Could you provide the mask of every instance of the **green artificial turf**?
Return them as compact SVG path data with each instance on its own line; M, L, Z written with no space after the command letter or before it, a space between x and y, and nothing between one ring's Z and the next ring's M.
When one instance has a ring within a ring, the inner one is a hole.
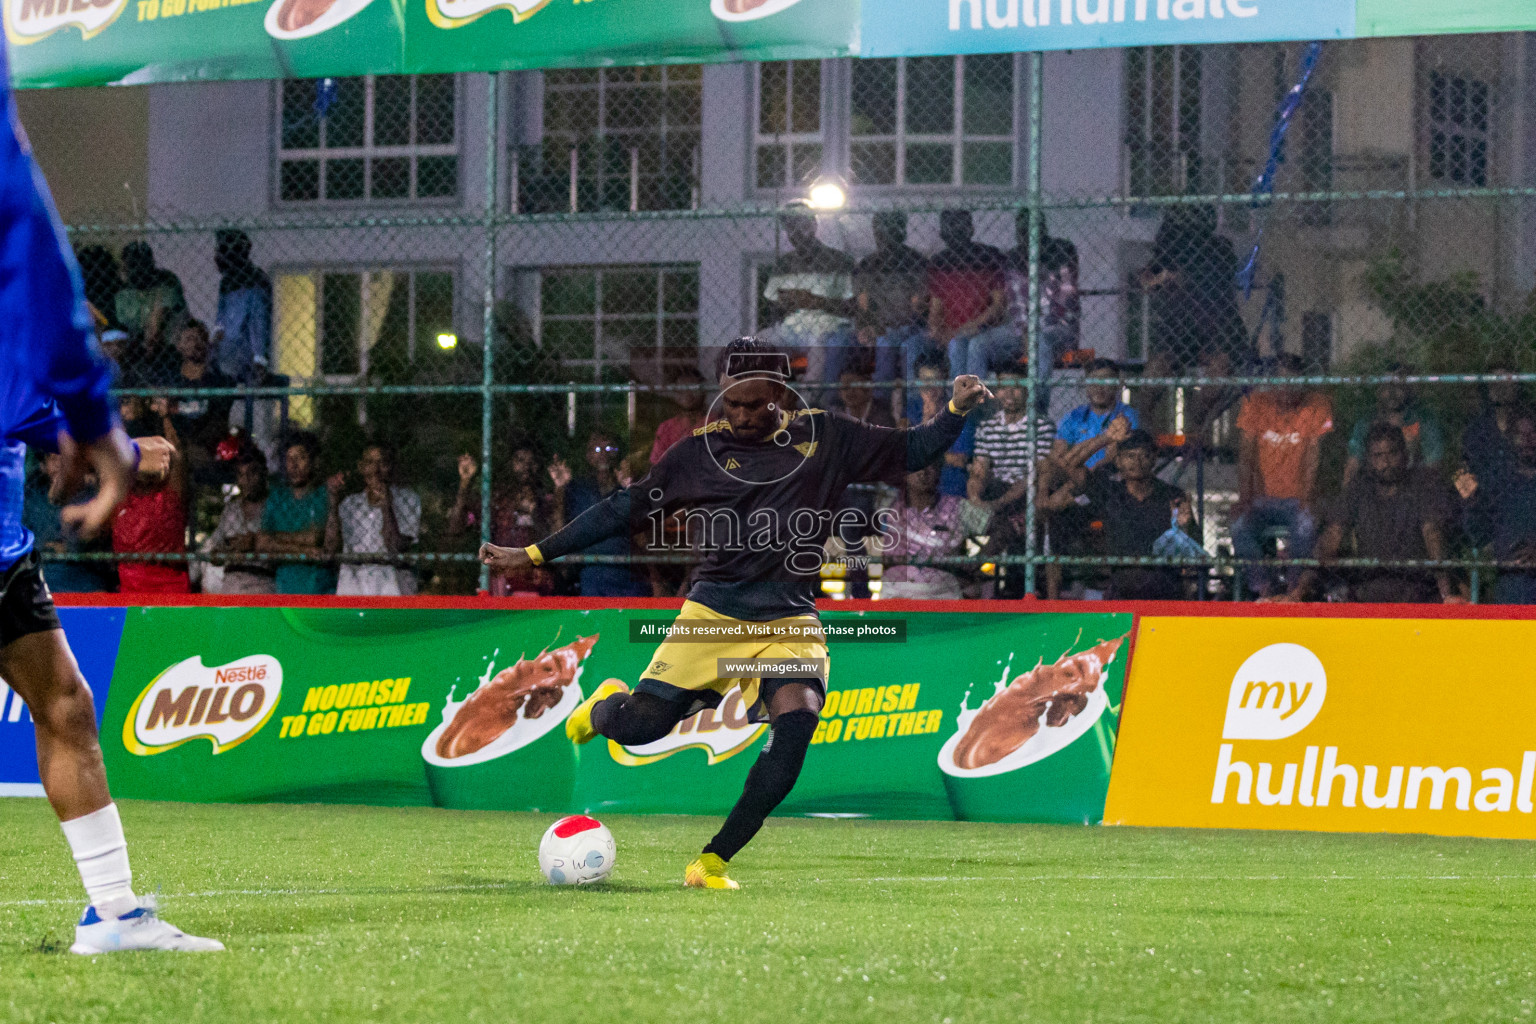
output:
M65 954L82 901L64 841L43 800L0 800L0 1021L375 1022L574 1021L597 1022L980 1021L1357 1021L1526 1020L1536 1008L1536 847L1523 843L1449 839L778 819L735 861L739 893L683 890L681 868L717 825L705 818L610 818L619 853L612 884L576 890L543 885L533 855L549 817L416 809L123 803L122 808L140 891L161 890L163 915L186 930L221 937L230 951L216 955L124 954L87 959Z

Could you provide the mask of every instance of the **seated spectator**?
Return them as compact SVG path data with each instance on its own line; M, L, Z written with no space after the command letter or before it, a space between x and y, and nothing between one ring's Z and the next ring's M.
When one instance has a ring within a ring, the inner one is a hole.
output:
M1007 322L1005 269L1008 261L999 249L975 241L973 216L966 210L945 210L940 213L940 236L946 246L929 260L927 283L931 298L929 328L935 343L947 347L950 370L955 375L968 373L987 378L992 367L1016 369L1023 345L1017 327Z
M150 411L160 419L160 432L175 448L166 477L158 481L137 478L127 498L117 511L112 526L112 550L117 554L161 554L184 555L187 549L186 465L167 399L153 399ZM189 593L191 584L185 560L120 560L118 570L121 592L126 593Z
M1240 313L1237 294L1238 260L1231 241L1217 233L1218 218L1215 206L1203 205L1170 207L1156 233L1150 261L1139 274L1139 286L1150 294L1151 328L1150 355L1162 354L1174 375L1185 374L1203 350L1212 346L1224 349L1234 366L1241 369L1250 365L1251 348Z
M1079 349L1081 304L1078 281L1079 269L1078 249L1070 240L1049 236L1042 218L1038 258L1040 319L1039 324L1039 376L1046 377L1066 353ZM1030 210L1021 208L1016 215L1016 247L1007 253L1008 269L1006 274L1010 312L1014 326L1025 331L1029 316L1028 285Z
M393 559L415 545L421 533L421 498L414 489L394 485L394 454L382 444L372 444L365 448L356 468L364 489L342 498L348 475L344 472L333 475L327 482L329 513L326 528L326 548L328 553L383 555L385 560L378 562L343 562L339 567L336 594L351 596L411 596L418 590L414 571Z
M1462 435L1462 459L1470 473L1480 480L1489 481L1506 474L1516 457L1512 441L1514 414L1520 410L1521 386L1513 381L1500 381L1482 385L1483 409L1465 428ZM1490 368L1489 373L1513 373L1507 364Z
M64 458L56 453L44 453L39 468L30 476L25 489L21 524L34 534L37 551L56 555L105 552L111 550L110 540L105 536L90 542L83 542L63 525L60 513L63 505L54 502L50 496L54 484L64 472ZM116 572L109 561L65 561L48 559L43 574L50 589L60 593L108 592L116 589ZM95 494L95 488L88 488L73 499L79 502L89 501Z
M907 399L904 427L925 423L941 412L947 405L952 390L944 357L935 353L920 359L916 369L917 379L924 382L915 394ZM974 450L977 416L968 416L956 441L945 454L941 472L939 488L941 494L964 498L968 491L971 456Z
M1058 427L1051 455L1053 463L1063 466L1076 461L1071 453L1074 448L1096 439L1110 422L1123 416L1131 430L1139 427L1139 419L1135 409L1120 400L1121 387L1116 382L1120 372L1113 360L1097 359L1089 364L1085 372L1087 402L1075 408L1063 417ZM1090 450L1085 464L1090 470L1106 459L1113 460L1115 447L1111 444Z
M268 494L268 472L264 456L253 448L237 460L235 470L237 491L227 499L217 527L204 544L203 550L212 555L236 555L256 552ZM269 594L275 592L275 569L271 562L259 561L244 562L227 560L216 592L205 586L205 591L227 594Z
M775 260L763 294L773 308L774 324L763 332L763 338L793 352L805 354L807 367L802 379L818 385L836 382L844 363L857 341L852 320L854 260L846 254L818 240L816 214L803 200L787 204L780 216L780 225L792 249Z
M1322 438L1333 429L1331 404L1325 394L1300 387L1280 387L1255 392L1241 403L1236 424L1239 434L1239 497L1231 530L1234 555L1248 560L1261 558L1265 531L1284 528L1288 535L1288 552L1299 558L1310 557L1318 526L1314 509ZM1261 598L1269 596L1274 584L1272 574L1261 566L1245 570L1248 582ZM1283 354L1274 372L1278 376L1294 376L1302 370L1299 356Z
M880 596L884 599L957 599L962 597L961 581L954 568L908 564L914 560L963 555L967 535L962 523L963 499L939 492L940 470L937 464L931 464L907 475L903 494L892 507L896 517L882 529L880 556L884 564Z
M674 383L686 386L668 395L672 402L678 406L679 413L665 420L658 426L649 457L649 463L654 466L672 445L691 435L693 431L705 424L707 409L707 396L702 387L705 378L695 367L689 366L680 370L674 377Z
M278 563L274 575L275 589L278 594L327 594L336 592L336 572L331 566L317 560L325 556L325 534L329 510L326 488L319 486L320 442L312 433L301 431L289 436L284 448L285 482L271 489L265 506L256 550L264 553L306 556L309 560Z
M77 249L75 254L79 265L86 298L91 307L107 321L105 327L117 327L116 297L124 285L117 261L108 248L101 245L88 245Z
M540 486L537 453L530 445L520 445L514 449L506 471L492 486L490 539L493 544L511 547L527 547L553 532L553 497L545 487ZM448 531L451 537L473 532L478 542L481 501L480 488L474 484L478 476L478 463L472 455L462 454L458 462L459 486L455 502L448 515ZM491 576L491 593L495 596L548 595L554 593L554 581L548 568L533 566L525 570Z
M1151 557L1158 539L1174 527L1198 542L1200 532L1188 494L1156 477L1156 444L1149 432L1127 430L1117 444L1113 465L1105 464L1088 473L1075 472L1083 465L1078 454L1068 466L1069 480L1041 503L1047 511L1059 512L1081 503L1088 514L1102 523L1106 554L1113 557ZM1117 566L1110 570L1108 596L1112 599L1178 600L1183 598L1179 569L1172 567ZM1125 420L1117 418L1113 425L1120 434Z
M1442 465L1444 454L1444 439L1438 419L1415 402L1410 388L1400 380L1393 380L1378 386L1374 417L1358 419L1351 433L1343 479L1346 489L1358 474L1365 451L1365 440L1374 423L1387 423L1401 429L1407 447L1410 469L1422 467L1437 469ZM1385 372L1400 377L1404 372L1403 367L1393 364Z
M1035 416L1035 448L1029 448L1029 421L1025 388L1015 385L994 387L998 408L995 414L981 421L976 429L974 456L972 460L967 494L971 501L984 507L1005 510L1024 496L1032 482L1031 470L1038 463L1050 457L1057 444L1056 428L1048 418Z
M1479 546L1490 545L1495 560L1529 564L1530 569L1499 568L1492 590L1492 604L1536 604L1536 410L1520 408L1508 411L1512 458L1493 473L1502 473L1499 477L1481 476L1466 470L1458 474L1454 484L1462 500L1463 520L1470 538Z
M1440 478L1428 472L1410 470L1407 444L1399 426L1380 422L1369 429L1365 442L1366 462L1363 474L1349 485L1339 499L1330 505L1317 546L1317 558L1328 561L1351 547L1355 557L1388 560L1439 560L1447 558L1444 527L1451 513L1448 491ZM1391 568L1353 570L1349 572L1351 600L1370 603L1464 603L1448 571L1420 572ZM1296 601L1305 599L1317 585L1319 570L1307 569L1287 594L1277 600Z
M907 214L903 211L884 211L874 214L871 221L876 250L859 262L855 279L857 297L855 318L860 344L875 352L874 378L880 382L913 379L920 358L942 354L928 330L927 258L907 244ZM901 408L903 388L896 388L893 408Z
M856 360L842 370L839 379L840 387L832 410L869 425L891 428L896 426L887 403L876 402L874 389L868 386L872 379L871 369L867 360Z
M560 528L629 482L619 475L620 452L615 439L605 431L597 430L588 435L584 455L590 474L574 481L569 468L558 459L551 467L551 476L555 484L555 530ZM619 563L592 563L582 565L578 576L580 596L651 596L653 592L648 573L638 567ZM627 556L634 553L630 537L618 536L608 538L580 552L589 555Z
M195 481L206 484L213 482L215 446L228 434L232 395L171 399L171 416L185 450L183 454ZM175 336L175 347L181 361L174 372L165 374L154 381L154 386L172 388L233 388L237 383L211 364L212 343L207 327L199 320L187 319Z

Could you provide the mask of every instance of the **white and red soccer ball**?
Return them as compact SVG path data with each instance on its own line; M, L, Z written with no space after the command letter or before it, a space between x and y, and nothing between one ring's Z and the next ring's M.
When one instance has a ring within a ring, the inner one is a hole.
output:
M575 885L595 883L607 879L613 870L616 849L613 837L609 830L596 819L586 815L571 815L556 821L545 833L539 846L539 867L549 882L556 885Z

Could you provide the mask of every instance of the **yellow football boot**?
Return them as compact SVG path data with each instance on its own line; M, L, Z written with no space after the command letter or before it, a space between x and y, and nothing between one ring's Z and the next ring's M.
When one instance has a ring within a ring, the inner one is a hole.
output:
M608 679L598 686L596 690L573 711L565 722L565 730L569 740L578 745L586 744L598 734L592 724L592 711L598 703L613 695L630 692L627 684L617 679Z
M689 864L685 870L685 886L721 890L735 890L739 888L738 883L726 875L727 866L725 861L714 853L703 853Z

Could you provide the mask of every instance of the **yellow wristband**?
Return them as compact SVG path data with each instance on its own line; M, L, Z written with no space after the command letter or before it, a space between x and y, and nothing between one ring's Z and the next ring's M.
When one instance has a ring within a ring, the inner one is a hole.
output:
M524 550L534 565L537 566L544 564L545 560L537 545L528 545Z
M951 398L948 404L948 408L950 412L956 415L965 415L965 413L958 409L955 405L953 398Z

